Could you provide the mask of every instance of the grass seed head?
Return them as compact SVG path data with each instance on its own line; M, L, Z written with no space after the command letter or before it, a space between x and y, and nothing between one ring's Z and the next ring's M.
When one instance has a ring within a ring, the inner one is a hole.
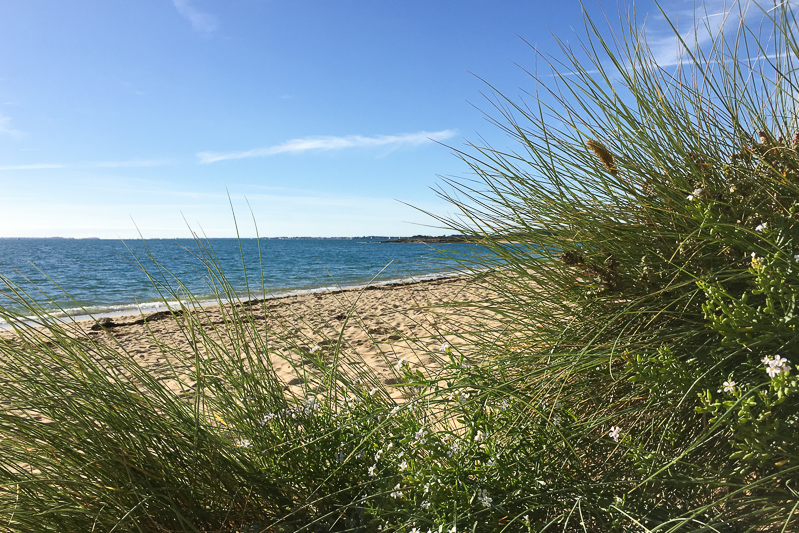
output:
M615 164L615 160L613 156L601 142L590 139L585 143L594 153L599 159L610 174L614 176L618 176L618 170Z

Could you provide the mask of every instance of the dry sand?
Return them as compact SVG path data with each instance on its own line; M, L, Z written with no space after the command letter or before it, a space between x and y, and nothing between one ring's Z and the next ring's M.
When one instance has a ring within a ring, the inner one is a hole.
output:
M303 381L314 371L308 360L314 356L329 357L336 351L347 358L349 371L355 374L372 374L372 379L390 385L396 381L395 365L403 358L413 366L430 370L443 342L456 346L466 341L462 335L477 318L468 309L468 304L487 297L490 291L473 275L445 279L377 286L367 288L311 293L229 305L213 305L174 314L168 311L143 315L131 315L76 322L76 330L88 335L98 343L124 350L152 374L163 375L165 384L176 390L192 384L190 368L176 364L175 352L198 353L204 357L212 357L234 345L243 350L242 337L231 333L235 328L230 320L232 308L240 314L244 311L251 322L249 346L266 346L276 372L287 386L301 393ZM194 323L195 332L201 331L206 339L191 338L183 324ZM174 379L175 369L182 376L183 386ZM7 338L12 332L4 331L0 335Z

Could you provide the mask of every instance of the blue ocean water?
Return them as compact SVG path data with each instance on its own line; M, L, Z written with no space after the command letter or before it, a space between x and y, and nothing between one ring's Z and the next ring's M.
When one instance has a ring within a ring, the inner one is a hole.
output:
M130 241L90 239L21 239L0 239L0 275L24 291L48 312L57 315L77 315L147 311L162 308L185 292L181 285L199 300L214 300L221 291L216 269L221 270L233 290L241 297L266 297L337 287L352 287L403 280L423 279L455 274L463 269L458 260L480 253L478 248L464 244L380 243L380 238L332 239L301 238L293 239L158 239L143 241ZM24 310L10 297L12 290L0 280L0 307L25 315Z

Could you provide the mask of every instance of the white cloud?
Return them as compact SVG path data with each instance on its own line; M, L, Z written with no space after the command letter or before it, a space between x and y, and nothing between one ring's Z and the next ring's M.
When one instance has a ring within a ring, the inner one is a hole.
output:
M20 131L13 128L10 123L11 122L10 118L0 114L0 135L8 135L12 136L17 137L24 135L24 133Z
M208 34L216 30L218 25L217 17L200 11L192 5L191 0L173 0L173 4L180 14L182 16L191 22L193 28L198 32Z
M112 168L135 167L154 167L167 165L169 162L163 159L143 160L135 159L137 160L119 161L106 161L90 163L85 166L88 166L98 168Z
M271 156L284 153L297 153L309 151L324 151L363 147L389 147L414 146L448 139L456 135L456 130L443 130L435 132L428 132L424 131L410 134L388 135L369 137L357 135L336 137L332 136L299 138L290 140L278 145L244 151L223 153L211 152L201 152L197 154L201 163L206 164L224 160Z
M0 166L0 171L21 170L29 170L48 169L65 168L65 165L57 164L29 164L25 165L16 165Z
M661 67L675 66L690 59L685 55L687 50L693 51L697 48L706 48L721 32L736 31L743 21L751 21L758 18L765 19L765 12L774 9L773 2L761 0L708 0L695 9L692 2L691 8L673 11L665 13L679 33L679 37L664 24L659 24L658 30L649 25L647 29L647 40L656 62ZM757 24L749 24L751 28Z
M28 164L0 166L0 171L33 170L75 168L118 168L163 166L169 164L169 161L162 159L156 159L154 160L139 160L117 161L107 161L71 164L56 164L46 163Z

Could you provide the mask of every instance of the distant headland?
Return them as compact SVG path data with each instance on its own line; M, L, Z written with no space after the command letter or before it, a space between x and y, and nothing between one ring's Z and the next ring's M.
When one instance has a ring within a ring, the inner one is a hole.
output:
M387 240L379 241L382 243L459 243L474 242L475 236L459 235L439 236L416 235L411 237L394 238Z

